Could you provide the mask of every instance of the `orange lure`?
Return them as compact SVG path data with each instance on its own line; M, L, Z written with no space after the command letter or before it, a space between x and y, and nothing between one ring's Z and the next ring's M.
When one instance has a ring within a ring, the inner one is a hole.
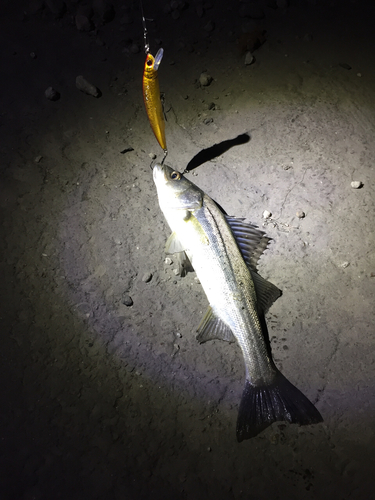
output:
M146 110L151 127L159 144L163 150L165 155L167 154L167 150L165 134L165 125L161 100L160 95L160 91L158 77L158 70L163 54L163 49L159 49L155 57L155 58L149 53L147 53L143 76L143 93Z

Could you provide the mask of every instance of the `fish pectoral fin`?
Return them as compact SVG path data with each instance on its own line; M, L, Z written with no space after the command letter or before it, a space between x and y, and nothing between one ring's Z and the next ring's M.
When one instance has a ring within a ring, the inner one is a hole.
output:
M184 277L188 271L193 271L193 267L187 251L181 243L176 234L173 232L168 239L165 245L165 250L167 254L172 254L174 255L177 267L177 275Z
M169 254L173 254L181 252L184 252L186 249L178 238L175 232L172 232L172 233L168 238L165 245L165 252Z
M197 329L198 334L196 338L201 343L211 340L217 339L222 340L229 342L234 342L235 338L230 328L219 318L215 314L210 305L208 309Z
M174 255L176 261L177 269L177 275L184 277L189 271L193 271L193 268L187 255L186 252L182 251L175 254Z

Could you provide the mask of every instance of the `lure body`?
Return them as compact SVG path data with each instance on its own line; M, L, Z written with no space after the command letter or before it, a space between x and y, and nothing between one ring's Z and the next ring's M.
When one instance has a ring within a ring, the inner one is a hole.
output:
M161 100L160 95L160 90L158 78L158 68L163 55L163 49L159 49L158 53L156 54L155 58L149 53L147 53L144 69L143 78L143 92L145 107L151 127L158 142L166 155L167 151L165 133L165 125Z

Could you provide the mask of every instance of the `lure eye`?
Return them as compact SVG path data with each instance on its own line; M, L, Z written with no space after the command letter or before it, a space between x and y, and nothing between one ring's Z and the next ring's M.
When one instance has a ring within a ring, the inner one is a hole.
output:
M172 180L180 180L181 178L181 174L179 172L175 171L173 171L170 176Z
M149 61L148 59L146 63L147 65L147 66L151 67L152 65L152 61L150 58Z

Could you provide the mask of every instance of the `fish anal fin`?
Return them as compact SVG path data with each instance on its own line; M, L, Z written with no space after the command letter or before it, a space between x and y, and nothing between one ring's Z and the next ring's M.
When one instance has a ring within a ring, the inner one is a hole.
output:
M237 424L237 439L239 442L254 437L274 422L279 421L285 421L302 425L306 425L318 423L323 421L321 414L302 392L292 384L277 370L272 384L256 385L252 385L249 380L246 380L238 415Z
M208 309L197 329L198 334L196 338L201 343L211 340L217 339L222 340L229 342L234 342L235 338L231 330L222 320L217 317L211 307L210 305Z
M266 313L273 303L281 296L282 293L283 292L270 282L260 276L257 272L250 270L251 275L253 280L257 297L258 311L260 313Z

